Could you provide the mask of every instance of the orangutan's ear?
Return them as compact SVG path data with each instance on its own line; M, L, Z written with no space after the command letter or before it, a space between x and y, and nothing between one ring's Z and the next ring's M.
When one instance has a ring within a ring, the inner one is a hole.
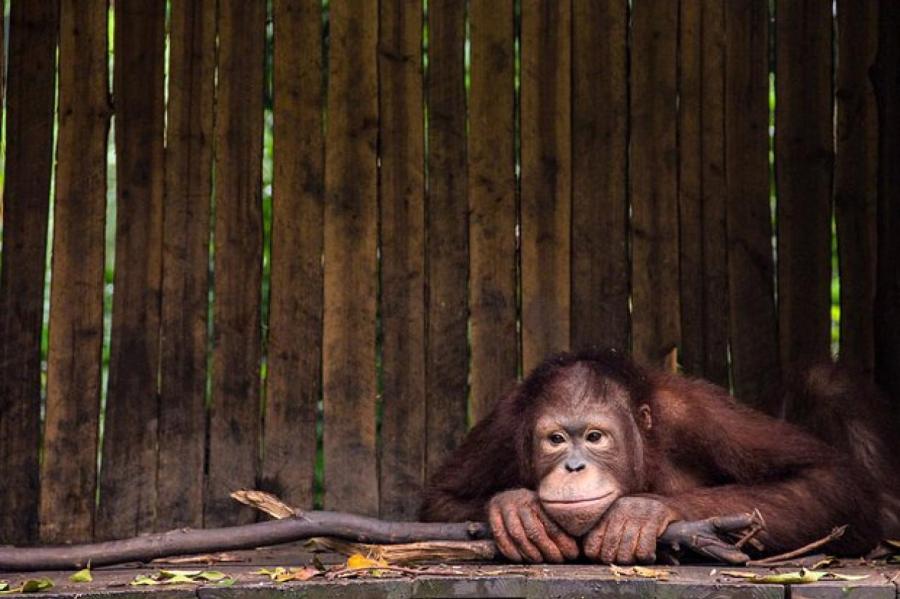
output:
M636 419L638 426L645 432L652 430L653 422L650 406L646 404L642 404L636 411Z

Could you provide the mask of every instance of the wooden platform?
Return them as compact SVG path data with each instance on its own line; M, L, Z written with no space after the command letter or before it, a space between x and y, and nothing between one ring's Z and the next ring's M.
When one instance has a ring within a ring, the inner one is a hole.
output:
M263 567L296 567L311 564L312 556L297 547L236 553L244 560L238 563L192 564L115 567L95 570L93 583L74 583L69 581L70 572L0 573L0 578L14 585L22 580L45 577L54 581L54 587L30 597L102 598L193 599L243 599L352 597L393 598L496 597L508 598L649 597L673 599L690 597L768 599L900 599L900 566L884 568L864 567L829 568L842 574L868 575L865 579L857 581L825 581L802 585L756 584L721 574L723 568L696 566L665 567L671 574L664 580L615 575L611 568L597 565L519 566L497 563L467 565L455 567L456 574L439 576L386 573L381 577L367 575L361 578L334 580L315 579L304 582L275 583L255 572ZM232 586L206 585L185 585L133 586L129 583L139 574L149 574L167 567L216 570L226 573L236 580ZM342 556L326 555L322 561L326 564L340 563ZM753 569L757 572L770 572L763 569Z

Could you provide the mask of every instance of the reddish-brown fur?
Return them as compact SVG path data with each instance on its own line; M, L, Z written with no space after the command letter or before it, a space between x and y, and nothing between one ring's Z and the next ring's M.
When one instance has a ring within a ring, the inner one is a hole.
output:
M641 404L649 405L653 426L641 430L644 447L644 471L640 488L629 489L629 494L649 493L657 495L684 518L690 520L759 509L767 526L760 538L769 554L793 549L827 535L835 525L849 524L846 534L828 549L841 554L862 554L876 544L882 532L878 514L884 499L879 500L872 474L847 451L825 443L786 421L778 420L738 404L726 391L710 383L636 366L634 362L611 350L561 355L549 359L516 388L500 400L491 414L476 426L427 487L421 514L424 520L485 520L487 501L501 491L518 488L534 489L536 483L531 465L532 430L547 397L541 392L566 374L574 363L587 362L629 390L631 415Z

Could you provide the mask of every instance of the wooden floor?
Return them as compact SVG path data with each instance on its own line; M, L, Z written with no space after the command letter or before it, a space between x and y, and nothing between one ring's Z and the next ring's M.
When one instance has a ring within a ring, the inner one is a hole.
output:
M440 568L444 575L386 572L380 577L369 575L348 579L324 580L321 576L305 582L275 583L257 572L260 568L305 566L312 563L312 557L301 548L282 548L233 553L243 561L206 565L153 563L150 567L124 566L94 570L92 583L69 582L70 572L0 573L0 580L8 581L12 587L24 580L48 577L55 586L38 594L46 599L60 597L84 599L101 598L192 599L240 599L353 597L393 598L496 597L508 598L653 597L672 599L692 597L766 599L900 599L900 566L878 568L855 566L828 569L843 574L867 575L866 579L855 581L832 580L803 585L755 584L721 573L736 569L696 566L664 567L670 574L663 580L617 575L608 566L586 565L542 566L515 566L499 563L479 564ZM168 567L222 571L235 579L233 586L190 585L131 586L131 582L138 574L149 574ZM322 560L326 565L341 563L342 556L326 555ZM755 568L756 572L771 572Z

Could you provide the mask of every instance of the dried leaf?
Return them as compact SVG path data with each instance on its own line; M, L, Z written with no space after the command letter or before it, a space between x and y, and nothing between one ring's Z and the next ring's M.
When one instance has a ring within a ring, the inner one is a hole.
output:
M173 570L161 569L158 574L160 579L167 579L175 577L182 576L191 578L199 575L203 572L200 570Z
M839 580L850 581L855 581L862 580L868 577L870 575L856 575L842 574L831 572L830 575Z
M624 576L629 577L634 577L649 578L661 580L666 580L671 573L670 571L660 569L656 569L639 566L624 568L611 564L610 567L612 574L616 577Z
M811 568L813 570L817 570L828 566L834 564L839 560L832 556L828 556L815 563Z
M280 566L273 569L262 568L251 573L255 574L267 576L274 581L279 576L283 575L287 572L286 568Z
M313 567L305 567L301 568L293 568L289 571L291 576L289 580L298 581L306 581L320 574L319 570Z
M92 582L93 578L91 572L89 568L85 568L72 574L69 578L70 582L81 583L85 583Z
M160 581L156 580L150 576L142 574L139 574L129 583L133 586L149 586L162 584Z
M235 584L236 580L236 579L231 577L227 577L216 582L217 586L224 586L229 587Z
M885 539L884 541L887 545L896 549L900 549L900 539Z
M347 569L363 569L389 565L386 561L373 559L366 557L359 553L355 553L348 557L346 565Z
M167 584L171 585L180 584L202 584L208 582L214 582L225 584L224 581L231 577L221 572L215 571L185 570L161 570L153 574L147 575L137 575L131 583L133 586Z
M750 579L752 583L791 584L804 584L816 582L820 580L828 574L828 572L820 571L815 571L804 569L799 570L801 571L776 574L764 575Z
M279 583L291 581L305 581L320 574L319 570L313 567L292 568L288 569L280 566L273 569L261 569L252 573L256 574L268 576L271 580Z
M38 593L53 588L53 581L48 578L39 578L35 580L27 580L18 587L5 592L22 593Z
M753 572L747 571L722 571L721 574L726 576L738 578L752 579L757 577L760 575Z
M745 579L752 583L769 584L805 584L818 582L824 578L829 578L847 581L852 581L861 580L868 577L868 575L858 575L840 574L828 571L807 569L803 568L799 571L774 574L766 574L762 575L750 572L740 571L722 571L723 575Z
M7 590L9 587L9 586L8 582L4 580L5 581L0 581L0 592Z
M671 575L670 571L662 569L657 569L639 566L634 566L633 570L636 575L640 577L662 579L666 578Z

